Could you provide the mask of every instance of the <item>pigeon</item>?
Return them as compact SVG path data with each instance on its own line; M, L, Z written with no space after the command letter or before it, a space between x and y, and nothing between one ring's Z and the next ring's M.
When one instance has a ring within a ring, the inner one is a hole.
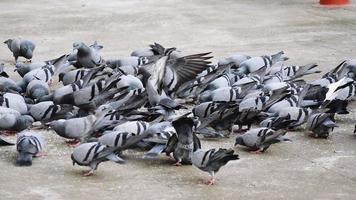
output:
M18 132L26 129L31 126L34 121L34 120L31 116L27 115L22 115L16 110L9 108L4 107L0 107L0 130L11 132L13 131Z
M105 63L103 59L101 57L98 52L98 49L101 49L99 44L98 46L96 42L95 41L94 46L90 47L89 47L82 42L77 42L73 44L73 50L77 50L77 61L75 65L78 68L84 67L85 68L93 68L101 65ZM96 46L99 47L99 48L94 47Z
M95 115L87 115L89 116L79 118L63 119L56 120L49 123L50 128L54 130L59 136L69 139L75 139L70 143L78 144L78 142L83 141L88 135L91 130L96 119Z
M50 93L50 89L47 83L42 80L32 80L28 85L26 91L26 95L31 98L37 100Z
M37 121L45 121L50 119L54 116L61 110L61 106L60 105L56 105L51 101L44 101L30 106L29 112L33 118Z
M2 64L0 64L0 92L6 92L17 93L21 93L23 91L21 87L17 85L17 83L13 80L11 78L10 79L8 75L4 70L4 65Z
M202 147L201 146L199 138L194 134L192 130L194 123L194 122L191 118L183 117L172 122L172 124L175 129L177 134L176 134L169 138L166 147L164 150L168 157L173 152L173 156L176 161L177 162L173 165L179 166L183 164L191 164L191 160L194 150L195 150Z
M154 66L154 71L152 75L152 79L154 86L158 89L158 93L161 94L162 90L164 90L166 94L172 97L178 88L183 84L188 81L193 79L200 73L209 67L210 61L206 61L213 57L207 56L212 52L206 53L196 54L174 59L169 57L170 53L175 50L170 48L165 54L167 55L157 60Z
M68 72L64 72L59 74L59 81L61 81L65 87L66 84L67 85L74 83L82 79L89 71L88 69L76 69Z
M147 152L144 154L143 158L147 158L151 159L156 157L161 153L162 153L165 148L169 138L176 134L176 130L174 128L171 124L171 122L165 121L164 122L156 123L149 126L145 133L150 133L150 137L144 139L143 142L146 144L148 144L153 147Z
M327 138L329 135L331 130L338 126L336 124L333 120L331 116L331 114L325 113L314 113L309 117L306 125L306 129L310 131L312 131L312 136L317 137L323 138Z
M299 126L303 124L307 121L308 117L312 112L312 110L308 108L290 107L285 107L282 109L277 111L276 113L270 114L270 118L271 118L275 121L279 121L280 119L285 120L285 122L289 121L290 123L284 125L289 128L294 128ZM271 128L272 127L276 125L271 124Z
M248 131L242 135L240 135L236 137L235 146L238 145L246 146L247 147L252 151L256 153L261 153L266 151L272 144L285 141L291 141L283 136L287 133L286 132L285 130L275 130L267 128L256 128Z
M219 170L221 167L225 165L230 161L239 159L239 155L238 154L234 154L234 150L232 149L226 149L220 148L218 149L213 149L207 150L197 149L193 154L192 159L192 163L193 165L201 170L209 173L211 177L207 183L208 185L212 185L215 184L215 175Z
M137 67L148 63L148 61L146 57L142 56L138 57L139 56L132 56L128 57L123 57L118 59L112 60L107 60L106 63L109 67L114 68L120 68L126 66L128 66Z
M129 122L125 122L114 127L113 131L122 132L126 132L130 133L134 135L138 135L143 133L149 127L149 123L142 121L127 121Z
M14 71L18 72L18 74L22 77L24 77L24 75L33 70L41 68L46 66L50 64L49 62L35 62L27 63L18 61L15 66L15 70Z
M14 39L9 39L4 42L8 47L13 54L16 62L18 59L18 57L23 57L30 60L33 56L33 52L35 49L35 45L32 41L16 38Z
M67 97L71 94L77 91L78 91L83 88L83 80L80 80L76 82L69 85L64 86L57 89L53 92L52 98L47 99L47 100L51 100L51 99L55 102L53 103L60 104L64 103L67 101L66 98Z
M113 147L108 146L97 142L91 142L82 144L76 147L71 155L71 158L73 162L73 165L77 164L81 166L89 166L91 169L82 175L87 176L92 175L97 168L100 163L106 161L111 161L122 164L126 162L118 156L118 153L130 147L145 138L149 136L149 134L144 134L137 136L125 137L126 140L124 142L122 135L125 135L122 133L116 137L109 137L112 135L107 135L102 136L101 141L104 142L114 142ZM115 147L115 140L120 140L120 146L118 142Z
M84 87L72 93L70 93L64 96L63 97L65 101L62 103L77 105L75 106L85 105L89 103L90 103L90 101L94 99L94 97L98 95L101 91L103 91L105 84L106 81L104 80L100 80L94 84L90 85L91 86Z
M347 107L348 103L352 98L352 97L356 95L356 84L354 80L350 78L345 77L334 83L330 84L328 87L328 91L325 96L325 99L321 106L323 108L329 108L328 112L332 113L343 114L348 114Z
M16 147L19 154L16 160L16 165L19 166L31 166L32 164L32 158L33 156L37 157L45 155L42 152L45 144L44 141L43 137L41 134L33 132L22 132L18 134L17 140L16 144L18 145Z
M106 146L113 147L120 147L126 144L127 139L132 136L134 136L134 134L126 132L116 131L112 131L106 134L105 134L98 138L98 142L101 144L108 145Z
M268 69L277 62L282 61L288 60L288 58L283 56L284 54L284 52L282 51L270 56L253 57L244 61L243 62L239 64L238 70L239 74L248 74L256 71L264 67L266 67L266 69Z
M98 166L101 162L108 161L113 161L113 162L122 164L126 162L125 161L114 153L115 149L116 148L106 146L106 145L101 144L98 142L92 142L88 143L85 143L80 145L75 148L74 149L72 155L71 153L71 158L73 162L73 167L76 163L77 164L81 166L89 166L91 169L82 175L87 176L89 176L94 174L94 170L97 170Z
M27 87L29 83L33 80L40 80L47 83L47 84L51 85L52 81L52 77L54 74L55 67L52 65L47 65L47 66L33 70L24 75L24 77L19 81L18 81L17 85L23 89L21 90L26 90Z
M226 58L221 59L218 61L218 65L234 64L231 67L231 68L236 69L240 66L241 63L251 58L250 56L241 54L234 54Z
M21 114L27 114L28 112L28 107L26 103L24 98L21 95L12 93L3 93L5 94L0 94L0 105L4 107L10 108L16 110Z

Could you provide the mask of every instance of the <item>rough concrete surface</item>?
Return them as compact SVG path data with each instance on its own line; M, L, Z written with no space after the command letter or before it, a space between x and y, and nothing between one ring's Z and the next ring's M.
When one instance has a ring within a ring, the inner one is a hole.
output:
M128 55L133 50L157 41L166 46L176 46L189 53L212 51L216 59L238 52L254 56L273 53L283 49L291 59L286 63L297 64L316 62L324 72L332 68L345 59L356 58L356 7L352 5L344 8L320 8L314 0L275 0L271 1L257 0L203 0L182 1L174 0L159 1L155 0L95 0L83 1L61 0L0 0L0 40L19 36L33 40L37 45L33 60L47 60L71 51L73 42L80 41L90 43L96 40L105 47L101 52L104 58L115 58ZM201 183L208 175L191 166L176 167L172 166L173 161L163 155L156 160L148 161L141 159L142 152L132 151L126 152L127 165L118 165L110 162L102 163L93 177L81 177L81 171L86 168L72 165L70 158L71 149L65 144L63 139L49 131L42 131L47 141L46 152L49 156L35 159L32 167L19 168L14 166L16 154L15 147L0 147L0 199L158 199L356 199L356 138L353 134L353 127L356 122L356 102L350 105L351 114L337 117L337 123L340 127L335 129L333 135L327 140L309 138L303 129L287 134L294 142L274 145L265 154L255 155L248 153L241 148L235 148L242 160L230 163L217 174L218 182L212 188ZM220 147L232 147L235 135L227 139L211 140L203 140L203 148ZM0 48L0 61L7 65L6 71L12 71L14 62L12 56L4 44ZM317 78L319 74L308 78Z

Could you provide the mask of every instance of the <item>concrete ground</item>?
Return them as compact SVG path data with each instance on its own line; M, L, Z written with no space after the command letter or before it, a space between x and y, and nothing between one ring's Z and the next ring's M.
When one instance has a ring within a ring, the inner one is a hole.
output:
M343 8L328 9L317 6L316 0L275 0L271 1L255 0L222 0L218 1L204 0L179 1L174 0L158 1L127 0L123 1L107 0L74 1L68 0L39 0L35 1L1 0L0 5L0 41L19 36L33 40L37 45L34 60L48 60L71 51L73 42L80 41L90 43L96 40L105 47L101 53L107 59L128 55L134 49L146 46L155 41L167 46L176 46L189 53L212 51L217 59L238 52L254 55L271 54L283 49L290 58L289 64L304 64L316 62L324 72L332 68L345 59L355 58L356 34L356 9L354 5ZM70 159L71 149L65 144L63 139L49 131L42 131L47 141L46 152L49 156L35 159L32 167L19 168L13 166L16 155L15 147L0 147L0 199L179 199L351 199L356 199L356 138L353 134L353 127L356 122L356 106L355 101L350 107L351 114L338 117L337 123L340 127L335 129L333 135L327 140L309 138L303 129L287 134L294 142L274 145L263 155L253 155L240 148L235 148L242 160L230 163L219 172L217 185L212 188L201 183L208 175L190 166L178 167L170 166L173 162L164 156L152 161L141 160L142 152L130 151L126 153L127 165L118 165L108 162L102 163L93 177L81 177L81 171L86 168L77 166L73 167ZM211 140L203 140L203 148L220 147L233 147L234 135L227 139ZM5 63L9 72L13 69L13 57L3 44L0 48L0 62Z

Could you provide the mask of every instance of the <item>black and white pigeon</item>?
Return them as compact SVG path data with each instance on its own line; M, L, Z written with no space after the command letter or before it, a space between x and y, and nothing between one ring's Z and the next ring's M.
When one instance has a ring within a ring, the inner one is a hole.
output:
M173 165L179 166L183 164L191 164L191 160L193 152L197 149L201 148L201 146L199 138L194 134L192 130L194 123L194 121L190 118L186 117L182 117L172 122L172 126L175 128L176 132L172 137L170 137L168 142L164 151L168 157L173 152L173 156L176 161L177 162Z
M209 185L214 185L215 183L215 175L219 170L221 167L225 165L230 161L239 159L239 155L238 154L234 154L234 150L232 149L226 149L220 148L218 149L213 149L207 150L197 149L193 154L192 159L192 163L193 165L201 170L209 173L211 177L207 183Z
M210 61L207 61L212 57L208 55L212 52L191 55L178 58L171 58L170 55L176 48L167 49L164 56L155 62L154 71L152 74L152 80L155 87L158 88L158 92L160 95L163 89L166 94L173 98L174 94L178 89L181 86L186 82L192 80L200 73L209 67Z
M247 147L252 151L256 153L261 153L267 150L272 144L285 141L291 141L283 136L286 134L286 130L275 130L268 128L256 128L248 131L242 135L240 135L236 137L235 146L238 145L246 146Z
M16 160L16 165L19 166L31 166L32 164L32 158L33 156L37 157L45 155L42 153L45 143L42 135L38 133L30 132L22 132L18 134L16 145L17 143L17 150L19 154Z
M330 134L331 131L336 127L338 127L334 120L333 120L331 115L332 114L320 112L322 113L315 113L310 116L306 124L306 129L312 132L312 136L318 138L318 137L323 138L327 138Z
M8 46L8 47L13 54L14 57L16 62L18 59L18 57L23 57L30 60L33 56L33 52L35 49L35 45L32 41L18 38L13 38L15 39L9 39L3 42Z
M328 108L330 113L344 114L348 114L347 107L348 103L356 94L356 84L354 80L350 78L346 77L345 77L334 83L328 85L328 90L325 96L325 99L321 106L323 108Z

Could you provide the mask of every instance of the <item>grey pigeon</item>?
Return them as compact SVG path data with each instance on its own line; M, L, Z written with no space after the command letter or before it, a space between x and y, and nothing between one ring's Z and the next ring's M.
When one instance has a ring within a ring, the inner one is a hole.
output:
M251 151L253 151L257 153L261 153L267 150L272 144L284 141L291 141L283 136L287 133L286 132L285 130L275 130L267 128L256 128L248 131L242 135L237 136L235 143L235 146L240 145L248 147Z
M21 93L23 91L21 87L17 85L17 83L13 80L11 78L10 79L8 75L4 70L4 65L2 64L0 64L0 92L6 92L17 93Z
M82 175L87 176L93 175L94 172L97 168L100 163L106 161L112 161L118 163L124 163L125 161L121 158L114 154L115 148L104 145L97 142L91 142L89 143L85 143L78 146L74 149L72 155L71 153L71 158L73 162L73 165L77 164L81 166L89 166L91 169L87 172Z
M58 113L61 109L60 105L56 105L51 101L44 101L33 105L31 105L29 111L31 115L35 120L40 121L45 121L50 119Z
M80 80L76 82L69 85L64 86L57 89L53 92L53 96L52 98L55 103L58 104L64 103L66 101L66 97L74 92L78 91L83 88L83 80Z
M33 55L33 51L35 50L35 45L32 41L16 38L14 39L9 39L4 42L8 47L13 54L16 62L18 58L19 57L23 57L27 59L32 59Z
M48 62L35 62L27 63L18 61L15 66L15 72L16 70L21 77L22 77L29 72L36 69L41 68L49 64Z
M137 135L141 134L146 131L146 130L149 126L149 123L142 121L127 121L129 122L125 122L114 127L113 131L123 132L127 132L132 134Z
M4 107L10 108L16 110L21 114L27 114L28 112L28 108L24 98L21 95L12 93L3 93L5 94L0 94L0 105Z
M178 165L187 164L191 164L191 160L194 149L195 150L202 147L201 146L200 141L193 132L192 130L194 123L194 122L191 118L183 117L172 122L172 124L175 129L177 134L176 134L169 138L169 140L164 151L168 156L173 152L173 156L176 161L175 165L180 166Z
M92 175L97 168L100 163L108 160L113 161L117 163L124 163L124 160L117 156L117 154L126 149L130 147L143 139L150 134L144 134L137 136L133 136L125 137L125 142L123 137L119 137L125 134L122 133L113 137L109 137L112 135L104 135L105 139L102 138L102 142L110 142L108 143L114 142L112 145L116 147L111 147L102 144L98 142L94 142L86 143L80 145L74 149L71 158L73 162L73 165L77 164L83 166L88 166L92 169L83 175L88 176ZM121 138L120 144L115 145L115 140L120 140Z
M68 85L80 80L81 79L90 71L87 69L76 69L68 72L64 72L59 74L59 81L62 81L63 85Z
M26 91L26 95L29 97L33 99L39 99L44 96L49 94L50 93L50 89L47 83L41 80L32 80L28 85Z
M120 147L126 144L127 139L129 139L129 137L134 136L134 134L126 132L114 131L112 131L98 138L98 142L102 144L106 145L110 147Z
M215 175L219 170L222 166L226 165L229 161L233 160L237 160L239 159L239 155L238 154L234 154L234 150L230 149L226 149L220 148L218 149L213 149L207 150L197 149L193 154L192 159L192 163L193 165L201 170L209 173L211 177L207 183L208 185L212 185L215 184Z
M283 56L284 54L284 52L282 51L280 52L270 56L253 57L240 63L238 70L240 74L248 74L256 71L264 67L265 67L268 69L277 62L287 60L288 58Z
M337 127L336 123L333 120L330 114L326 113L315 113L310 116L306 124L306 128L307 130L312 131L312 136L317 137L323 138L327 138L332 130L336 127Z
M91 47L89 47L82 42L77 42L73 44L73 50L77 50L77 61L75 65L76 65L78 69L80 67L89 68L93 68L101 65L104 64L104 61L99 54L98 49L93 46Z
M176 135L176 131L174 128L171 124L171 122L165 121L164 122L156 123L151 125L145 132L150 134L150 137L144 139L143 142L152 146L153 146L149 151L144 154L144 158L149 158L151 159L156 157L161 153L162 153L170 137L172 137L175 133Z
M31 116L27 115L22 115L16 110L9 108L4 107L0 107L0 130L9 131L16 131L16 132L24 130L31 126L34 121L34 120Z
M54 74L55 67L52 65L46 65L46 66L41 68L35 69L27 73L17 84L24 90L26 90L28 84L33 80L41 80L45 82L50 85L51 85L52 81L52 77Z
M93 115L87 115L89 116L78 118L74 118L65 120L65 119L56 120L49 123L51 129L52 129L60 136L69 139L74 139L74 141L72 142L78 143L78 142L83 140L87 137L91 130L97 118Z
M246 55L240 54L236 54L232 55L226 58L220 59L218 62L219 65L233 64L232 67L233 68L238 68L240 64L241 63L251 58L251 57Z
M37 157L42 155L42 153L45 143L42 135L37 133L31 132L22 132L18 134L17 143L16 141L17 146L18 156L16 161L16 165L19 166L31 166L32 164L32 157L35 156Z

